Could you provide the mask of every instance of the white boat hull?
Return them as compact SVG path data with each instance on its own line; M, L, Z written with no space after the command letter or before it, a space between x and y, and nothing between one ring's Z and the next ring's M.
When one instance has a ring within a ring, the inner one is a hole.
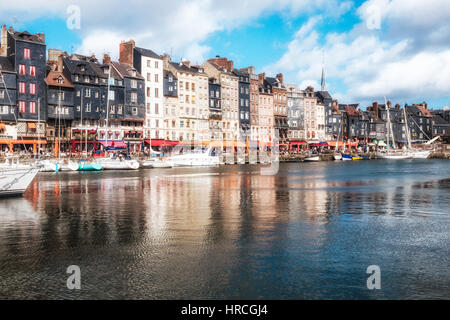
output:
M334 156L334 160L338 161L342 160L342 155L340 154L335 154Z
M413 159L428 159L431 154L431 151L412 151L410 154Z
M305 162L316 162L320 161L320 157L318 156L314 157L309 157L304 159Z
M379 154L381 155L377 155L378 160L379 159L390 160L400 160L411 159L412 157L411 155L405 154L396 155L390 154L392 155L386 154Z
M41 168L29 166L18 166L9 168L2 167L0 170L0 197L15 196L19 196L23 194L31 183Z
M137 170L141 167L140 166L139 162L135 160L122 160L104 159L106 160L101 160L97 162L102 165L103 170Z

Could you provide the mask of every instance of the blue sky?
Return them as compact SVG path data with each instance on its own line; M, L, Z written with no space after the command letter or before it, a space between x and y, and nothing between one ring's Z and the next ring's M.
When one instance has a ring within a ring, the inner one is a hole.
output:
M319 89L323 51L325 56L327 88L341 103L360 102L363 108L375 100L383 101L385 95L396 103L411 103L427 101L431 107L437 108L450 104L450 6L448 0L431 0L427 2L416 0L370 0L364 1L306 0L231 0L226 2L211 0L179 0L153 1L135 0L124 7L120 1L79 1L81 29L70 31L65 23L70 15L67 11L72 1L33 1L17 0L13 3L5 3L0 10L0 21L21 30L45 33L48 48L59 48L69 52L88 54L95 53L98 58L106 52L117 58L120 40L135 39L138 46L146 47L161 53L172 53L175 61L183 58L199 63L218 54L232 59L237 67L255 66L257 71L273 75L279 72L284 73L286 81L303 86L312 85Z

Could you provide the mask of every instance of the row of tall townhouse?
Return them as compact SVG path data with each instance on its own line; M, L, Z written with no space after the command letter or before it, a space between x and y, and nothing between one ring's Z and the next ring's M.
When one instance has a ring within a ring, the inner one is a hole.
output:
M125 148L131 151L140 151L144 147L175 144L180 141L223 141L248 140L271 143L276 132L281 145L341 140L369 141L386 139L387 127L387 113L389 111L396 142L405 143L407 131L413 141L425 141L437 135L448 136L449 126L448 110L434 113L423 103L402 107L375 103L364 112L358 104L339 104L325 89L324 74L320 92L309 86L304 90L293 84L285 84L282 73L268 78L264 73L257 74L254 67L235 69L233 61L217 56L200 65L193 65L188 61L174 62L168 55L160 55L149 49L136 47L134 40L119 43L120 57L118 63L105 54L101 62L93 55L68 54L57 49L49 49L46 60L45 35L38 33L18 32L3 25L1 29L0 70L0 150L32 150L36 152L39 147L51 151L94 151L108 147ZM408 119L408 131L405 125L405 113Z

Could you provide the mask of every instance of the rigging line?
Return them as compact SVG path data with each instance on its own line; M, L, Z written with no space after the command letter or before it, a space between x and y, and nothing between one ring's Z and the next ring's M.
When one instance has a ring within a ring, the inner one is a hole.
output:
M430 140L430 138L423 130L414 119L411 115L409 111L407 111L408 113L408 115L414 123L419 129L426 137L427 138Z

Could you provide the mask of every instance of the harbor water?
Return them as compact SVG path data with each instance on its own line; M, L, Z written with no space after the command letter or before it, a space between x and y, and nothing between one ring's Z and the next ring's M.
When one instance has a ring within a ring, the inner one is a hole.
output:
M0 299L436 299L450 299L450 166L448 160L406 160L402 161L360 161L281 164L277 175L261 175L260 166L247 165L212 168L191 168L72 173L40 173L22 198L0 199ZM81 273L81 290L67 289L67 268L72 265L79 266ZM367 268L372 265L379 266L381 273L381 290L367 289Z

